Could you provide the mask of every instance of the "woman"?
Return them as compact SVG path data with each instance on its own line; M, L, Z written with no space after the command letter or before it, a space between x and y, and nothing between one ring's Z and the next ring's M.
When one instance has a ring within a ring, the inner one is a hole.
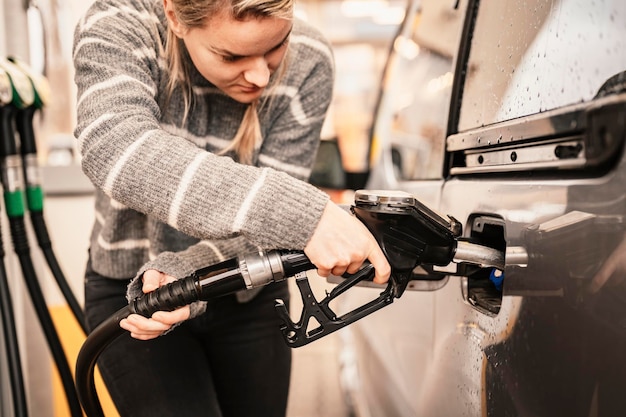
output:
M326 194L306 183L316 154L321 126L332 95L333 67L330 46L316 30L293 17L292 0L97 0L77 25L74 42L74 59L78 92L76 133L84 171L96 187L96 220L92 234L85 288L85 309L91 329L125 305L127 285L130 298L187 275L197 268L261 248L303 249L321 275L355 273L367 258L376 268L376 282L386 282L391 269L373 237L359 221L331 202ZM100 358L99 369L122 416L283 416L286 410L291 356L280 334L273 299L289 297L285 282L168 312L156 312L150 319L133 314L119 324L130 334L115 341Z

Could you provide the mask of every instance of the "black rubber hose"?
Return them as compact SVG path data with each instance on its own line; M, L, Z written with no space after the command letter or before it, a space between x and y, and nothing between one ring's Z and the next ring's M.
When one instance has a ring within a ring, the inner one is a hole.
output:
M83 417L82 411L74 385L71 371L61 343L48 309L31 259L24 219L23 186L21 179L21 170L22 166L14 128L19 119L27 122L31 129L31 135L34 144L34 135L32 131L32 114L22 112L14 113L19 109L26 107L44 105L41 97L33 90L33 100L29 102L27 94L25 98L20 95L20 90L16 85L20 68L13 72L7 70L12 86L12 104L8 105L0 112L2 116L0 123L0 154L2 158L2 180L6 213L8 217L15 252L18 258L31 299L61 379L72 417ZM20 78L19 82L25 81Z
M0 234L0 306L1 320L3 324L3 332L8 365L8 370L11 387L14 415L17 417L24 417L28 416L28 411L21 362L18 339L15 324L15 318L13 312L13 307L4 260L5 254Z
M82 308L78 302L59 264L51 243L48 233L44 217L42 212L31 211L29 214L31 221L39 246L54 277L59 287L75 318L86 336L88 333L85 316Z
M149 317L156 311L170 311L199 300L207 301L222 296L247 288L246 280L242 274L239 258L232 258L211 266L199 269L189 276L161 287L136 299L131 301L129 305L121 309L102 323L88 336L81 349L77 358L75 375L77 392L84 410L87 417L104 417L95 387L94 376L94 371L98 357L115 339L125 332L119 325L121 320L134 313ZM286 278L315 267L302 251L277 251L283 271L281 277L275 276L274 280Z
M24 278L35 310L45 336L63 385L71 415L73 417L83 417L79 400L74 386L74 382L69 364L53 322L49 312L41 289L35 271L30 254L25 224L23 217L11 217L9 220L12 238L15 252L18 257Z
M0 149L7 149L11 147L15 147L14 138L14 133L13 126L14 118L16 110L15 107L8 105L10 106L4 106L0 108Z
M13 141L13 125L16 108L12 105L0 107L0 149L8 147ZM17 367L21 367L21 363L19 360L19 347L10 346L7 351L10 361L11 378L15 378L15 382L14 389L18 390L18 396L20 390L24 390L23 377L20 376L21 372ZM6 294L7 298L2 300L2 307L3 315L7 317L5 321L7 333L8 340L5 343L12 345L17 344L17 338L11 334L15 334L14 322L12 318L12 311L10 299L10 295L7 284ZM18 399L16 407L21 407L22 400ZM6 271L3 272L6 279ZM9 357L13 356L13 360ZM18 379L22 379L21 383ZM4 249L1 251L4 253Z
M84 410L87 417L105 417L95 388L94 375L94 370L99 356L115 339L125 332L119 325L120 321L133 313L140 314L149 317L156 311L173 310L201 299L206 300L231 293L238 290L245 289L246 285L238 269L225 269L223 265L235 266L231 259L217 265L209 271L209 267L203 271L208 273L201 277L195 274L161 287L133 301L127 306L119 310L93 330L86 339L77 358L75 375L77 392ZM203 277L204 285L200 287L199 282Z
M24 109L18 109L15 119L16 128L20 136L20 152L22 156L23 173L26 185L26 199L31 222L38 244L42 251L48 265L57 284L85 335L88 333L83 310L70 287L54 253L43 214L43 194L39 178L31 178L39 176L33 171L38 171L36 140L33 127L34 114L39 109L33 105Z
M87 417L104 417L104 413L101 407L95 385L94 375L96 363L100 355L111 343L125 332L119 325L120 321L132 313L129 305L118 311L103 322L91 332L85 341L79 353L76 364L75 376L77 393L85 413Z
M16 128L20 136L20 150L23 155L30 155L28 154L36 155L37 151L36 142L33 125L34 116L38 109L34 104L30 106L22 109L18 109L15 119Z

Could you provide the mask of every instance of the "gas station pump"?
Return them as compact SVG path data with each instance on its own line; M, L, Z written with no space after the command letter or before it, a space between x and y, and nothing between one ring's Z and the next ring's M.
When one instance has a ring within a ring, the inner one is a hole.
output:
M9 379L11 386L11 390L14 413L16 417L28 416L26 396L21 365L21 358L15 324L12 299L4 260L5 256L4 249L0 238L0 306L1 320L8 366ZM4 69L0 68L0 129L4 130L11 121L14 109L10 106L12 99L12 88L11 81L7 73ZM3 132L2 136L6 135L9 132Z
M29 241L25 221L26 212L25 199L25 191L35 232L53 273L66 299L71 306L78 322L84 328L82 311L71 291L54 255L43 218L43 193L40 188L40 183L33 178L38 178L37 166L33 165L36 150L32 122L33 114L43 106L45 101L45 89L41 81L36 88L33 74L29 75L27 65L0 57L0 89L1 93L0 124L0 173L6 214L8 218L14 251L19 261L20 268L34 308L61 380L69 407L72 416L82 416L82 412L68 361L47 305L30 252ZM11 328L13 321L6 311L11 306L8 285L3 285L3 320L10 366L11 387L14 394L13 405L15 414L21 416L27 415L19 355L19 346ZM23 177L30 178L28 189L24 188Z

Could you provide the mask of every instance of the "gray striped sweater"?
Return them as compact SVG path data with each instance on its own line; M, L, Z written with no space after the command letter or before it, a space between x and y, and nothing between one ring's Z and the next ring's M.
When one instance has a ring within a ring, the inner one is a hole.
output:
M76 26L73 48L77 94L77 125L75 131L80 150L83 170L96 187L96 220L90 242L91 257L94 270L102 275L118 279L130 278L148 268L154 268L177 277L184 277L197 268L253 250L278 248L303 249L318 223L328 199L326 194L307 183L317 150L321 128L332 95L333 59L330 47L321 34L303 22L295 20L289 46L289 66L281 82L272 91L271 104L259 110L264 141L255 152L253 165L241 165L228 156L217 156L216 152L226 147L237 130L246 107L224 95L195 71L191 76L195 104L183 125L183 98L179 88L169 102L164 97L169 74L163 54L166 22L162 8L162 0L96 0Z

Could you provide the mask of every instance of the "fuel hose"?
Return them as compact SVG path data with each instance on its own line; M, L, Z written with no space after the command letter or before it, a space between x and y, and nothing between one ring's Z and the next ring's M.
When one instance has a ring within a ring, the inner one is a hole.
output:
M33 124L34 115L49 101L50 90L46 79L31 71L29 67L22 62L14 58L9 58L30 80L34 93L33 101L31 105L18 109L15 118L16 127L20 137L20 153L22 157L22 162L26 201L30 220L39 246L54 278L76 320L86 335L88 331L83 311L68 283L54 251L45 220L43 209L44 205L44 196L37 154L37 147Z
M8 375L11 388L13 410L15 417L27 417L28 413L19 346L16 329L12 299L4 260L5 254L2 238L2 234L0 233L0 319L2 323L4 340L8 366ZM0 67L0 137L10 133L10 123L12 123L14 108L6 105L10 103L12 94L10 80L7 73Z
M245 289L257 288L273 282L278 282L315 267L302 251L270 251L245 255L227 260L198 270L189 276L173 282L130 302L129 305L119 310L93 330L82 346L77 359L75 376L78 395L87 417L104 417L95 386L94 379L94 371L98 357L114 340L125 332L119 325L120 321L134 313L149 317L156 311L170 311L199 300L206 301Z
M30 254L28 239L24 217L25 212L23 186L21 179L21 158L18 152L12 123L4 123L0 142L0 155L2 162L1 178L4 191L4 201L9 223L14 251L18 258L24 279L34 308L51 352L63 386L70 411L72 417L82 417L82 413L69 364L43 295ZM21 72L15 65L6 59L0 58L0 67L6 70L12 84L12 102L6 107L12 107L16 110L25 108L32 105L34 101L34 91L30 79Z

